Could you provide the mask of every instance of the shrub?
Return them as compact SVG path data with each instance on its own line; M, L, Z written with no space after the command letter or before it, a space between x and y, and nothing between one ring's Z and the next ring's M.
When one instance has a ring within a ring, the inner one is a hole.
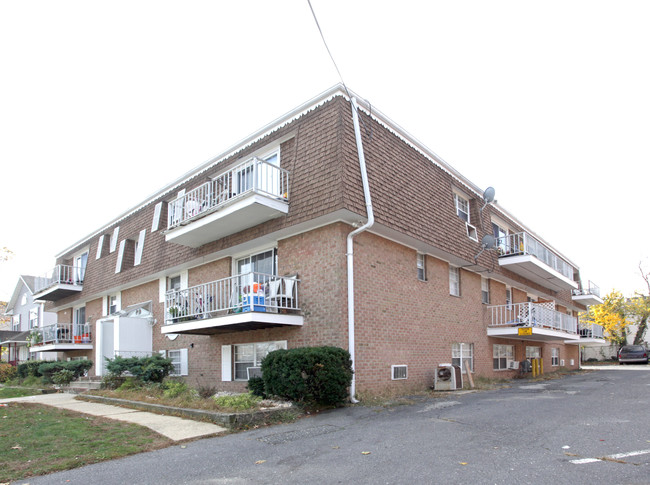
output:
M83 360L67 361L41 362L38 368L38 371L42 376L45 382L53 382L53 375L63 370L71 371L73 376L73 380L82 376L92 367L93 362L84 358Z
M17 373L17 368L7 363L0 363L0 383L3 383L15 377Z
M252 394L258 396L262 398L266 398L267 396L265 392L264 381L261 377L256 376L252 377L248 380L247 388Z
M275 395L295 401L300 401L325 405L334 405L345 401L347 397L347 389L350 385L352 377L351 361L349 353L343 349L335 347L305 347L287 350L277 350L268 354L262 362L262 376L265 392L270 395Z
M55 384L60 385L67 385L71 383L74 379L75 375L74 371L67 369L62 369L52 375L52 380Z
M17 368L17 375L20 379L24 379L31 376L38 377L42 377L38 369L41 364L43 364L43 361L32 360L19 364Z
M163 393L164 397L169 398L175 398L189 391L188 386L184 382L180 381L168 381L164 383L164 389Z
M127 373L144 382L162 382L164 378L168 376L173 369L172 360L164 358L157 353L150 357L137 357L125 358L118 356L113 359L107 359L107 369L109 373L118 376L122 376Z
M108 389L113 390L117 389L126 381L125 377L109 373L102 378L101 385L101 389Z
M139 381L132 377L127 377L122 380L121 384L117 387L118 390L123 391L127 390L132 390L136 389L140 387L140 385Z
M229 395L215 397L213 398L218 406L239 411L255 408L261 400L261 398L250 393L245 394Z
M31 375L23 379L21 384L28 387L35 386L40 386L42 383L42 378Z
M202 385L197 388L197 392L200 397L206 399L211 397L215 395L218 389L214 386L206 385Z

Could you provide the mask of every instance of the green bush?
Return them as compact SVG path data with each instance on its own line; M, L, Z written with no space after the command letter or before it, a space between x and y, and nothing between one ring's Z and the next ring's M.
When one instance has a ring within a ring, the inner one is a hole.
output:
M117 389L121 391L138 389L141 385L140 381L139 381L133 377L125 377L121 383L117 388Z
M0 363L0 383L3 383L15 377L17 373L17 368L7 363Z
M188 386L184 382L180 381L168 381L164 383L164 389L163 393L164 397L169 398L175 398L189 391Z
M71 371L73 375L73 380L82 376L92 367L93 362L84 358L83 360L67 361L61 361L41 362L38 368L38 371L42 376L45 382L54 382L53 375L63 370Z
M346 400L353 373L351 367L351 361L349 353L343 349L335 347L306 347L287 350L277 350L268 354L262 361L262 376L265 392L269 395L275 395L295 401L300 401L325 405L333 405L341 403Z
M162 382L164 378L168 376L173 369L172 360L164 358L157 353L150 357L135 357L125 358L118 356L113 359L107 359L107 371L115 376L122 376L127 373L144 382Z
M248 380L247 388L251 393L262 398L266 398L267 396L265 392L264 381L261 377L256 376L252 377Z
M62 369L52 375L52 380L55 384L60 385L68 385L74 380L75 376L74 371L67 369Z
M24 379L31 376L36 377L42 377L38 369L41 364L43 364L43 361L33 360L19 364L17 368L17 375L20 379Z
M114 390L119 388L123 385L126 380L125 377L109 373L102 377L101 386L102 389L107 389Z
M239 411L255 408L261 400L261 398L250 393L244 394L230 395L215 397L213 398L218 406Z

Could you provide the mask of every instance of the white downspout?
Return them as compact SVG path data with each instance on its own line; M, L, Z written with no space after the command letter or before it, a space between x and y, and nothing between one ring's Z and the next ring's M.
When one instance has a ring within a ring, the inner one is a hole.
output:
M367 222L347 235L347 279L348 301L348 345L352 363L352 370L355 371L355 324L354 280L353 247L353 238L357 235L371 227L374 223L374 216L372 206L362 142L358 113L358 106L355 98L351 98L351 103L357 149L362 180L367 213ZM353 404L359 401L355 399L356 389L356 374L353 373L350 389L350 400Z

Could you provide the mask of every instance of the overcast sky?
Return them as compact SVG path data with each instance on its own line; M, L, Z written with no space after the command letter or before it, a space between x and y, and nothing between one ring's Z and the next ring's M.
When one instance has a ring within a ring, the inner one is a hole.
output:
M494 186L498 202L580 267L585 284L590 278L606 292L615 287L627 294L644 287L636 265L642 260L650 272L650 227L647 216L650 115L650 1L393 1L311 0L326 39L347 84L480 187ZM323 45L306 0L220 2L216 1L0 1L0 155L3 209L0 243L16 253L12 261L0 265L0 299L9 299L20 273L39 275L54 267L54 256L182 174L218 154L262 126L340 81Z

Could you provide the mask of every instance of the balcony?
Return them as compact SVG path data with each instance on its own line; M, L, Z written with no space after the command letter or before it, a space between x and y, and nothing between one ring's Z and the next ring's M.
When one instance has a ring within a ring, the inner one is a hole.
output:
M63 323L59 323L50 325L40 328L33 329L30 338L31 343L30 352L39 352L77 350L89 350L93 349L92 340L92 325L88 322L83 324Z
M497 239L497 249L499 253L499 265L525 278L552 290L559 291L568 289L573 290L578 288L578 284L573 280L574 268L539 241L528 233L522 232L501 237Z
M241 164L175 199L168 204L168 226L166 234L166 241L194 248L284 215L288 212L289 189L289 173L275 165L263 160L254 158Z
M590 281L589 280L587 288L580 288L572 290L572 299L573 301L587 306L592 305L601 304L604 302L600 296L600 288Z
M298 288L299 280L295 277L281 277L260 273L248 273L226 278L185 289L167 292L165 300L165 324L161 330L163 334L201 334L205 335L245 330L251 330L282 326L303 326L303 320L298 303Z
M530 302L495 306L489 307L491 314L491 321L487 330L488 337L512 338L521 340L540 341L566 341L570 340L580 341L580 336L577 330L577 318L554 310L552 305L545 303L535 303Z
M34 290L34 300L39 300L56 301L81 292L83 288L83 282L85 271L85 267L78 267L66 265L57 265L52 271L41 277L35 277Z
M578 325L578 333L581 339L567 341L564 343L580 345L587 347L593 347L609 345L609 342L604 339L604 330L602 326L594 323L581 321Z

